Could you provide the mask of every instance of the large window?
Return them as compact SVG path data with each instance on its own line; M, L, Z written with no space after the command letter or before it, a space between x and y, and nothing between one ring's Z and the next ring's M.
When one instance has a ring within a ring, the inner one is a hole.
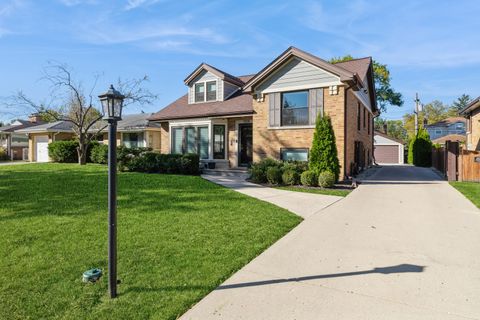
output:
M191 153L195 153L199 155L201 159L208 159L209 154L208 149L208 127L176 127L172 128L171 143L171 153L178 154Z
M213 128L213 151L214 159L225 159L225 125L214 125Z
M284 148L286 149L281 149L281 160L288 161L308 161L308 149L304 148Z
M126 147L131 148L135 148L144 147L144 137L143 133L123 133L123 145Z
M308 91L297 91L295 92L287 92L282 94L282 99L281 122L282 126L309 125L308 108Z
M216 81L206 82L207 89L207 93L206 100L209 101L215 101L217 98L217 85Z
M196 83L195 86L195 102L204 102L205 100L205 84L203 83Z

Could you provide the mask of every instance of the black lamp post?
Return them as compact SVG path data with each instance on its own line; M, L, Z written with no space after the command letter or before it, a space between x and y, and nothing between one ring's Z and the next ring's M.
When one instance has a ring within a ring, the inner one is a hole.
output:
M111 85L109 89L106 93L99 95L102 106L104 117L102 118L108 122L109 139L108 142L108 201L109 225L109 242L108 251L109 287L110 297L114 299L117 295L117 258L116 223L116 209L117 205L116 200L116 187L117 183L116 176L117 167L116 152L116 143L117 121L121 120L122 111L124 96Z

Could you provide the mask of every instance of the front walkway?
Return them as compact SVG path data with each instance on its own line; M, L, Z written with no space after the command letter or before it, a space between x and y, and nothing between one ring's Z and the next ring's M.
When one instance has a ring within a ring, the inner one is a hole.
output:
M304 218L305 219L327 207L344 198L337 196L323 195L291 191L282 190L266 187L245 181L245 176L228 176L206 175L202 175L202 177L208 180L232 189L236 191L261 200L271 203L288 210Z
M248 264L186 313L181 319L480 319L480 211L458 192L429 169L404 166L391 166L380 169L346 198L311 216L267 250Z

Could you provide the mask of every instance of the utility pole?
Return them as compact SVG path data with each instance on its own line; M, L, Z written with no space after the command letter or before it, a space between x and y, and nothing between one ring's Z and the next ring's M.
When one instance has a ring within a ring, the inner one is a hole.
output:
M415 118L415 135L417 135L418 131L418 115L420 103L420 101L418 97L418 93L416 93L415 102L415 108L414 112Z

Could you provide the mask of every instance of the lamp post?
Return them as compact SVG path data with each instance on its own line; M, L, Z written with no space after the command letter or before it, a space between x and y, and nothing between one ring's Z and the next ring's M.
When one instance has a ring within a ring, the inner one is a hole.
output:
M122 111L124 96L111 85L109 89L106 93L99 95L104 115L103 119L108 122L108 130L109 134L108 145L108 218L109 222L108 233L109 240L108 249L109 289L110 297L114 299L117 295L117 265L116 212L117 205L116 200L116 187L117 183L116 176L117 167L116 152L116 143L117 121L121 120Z

